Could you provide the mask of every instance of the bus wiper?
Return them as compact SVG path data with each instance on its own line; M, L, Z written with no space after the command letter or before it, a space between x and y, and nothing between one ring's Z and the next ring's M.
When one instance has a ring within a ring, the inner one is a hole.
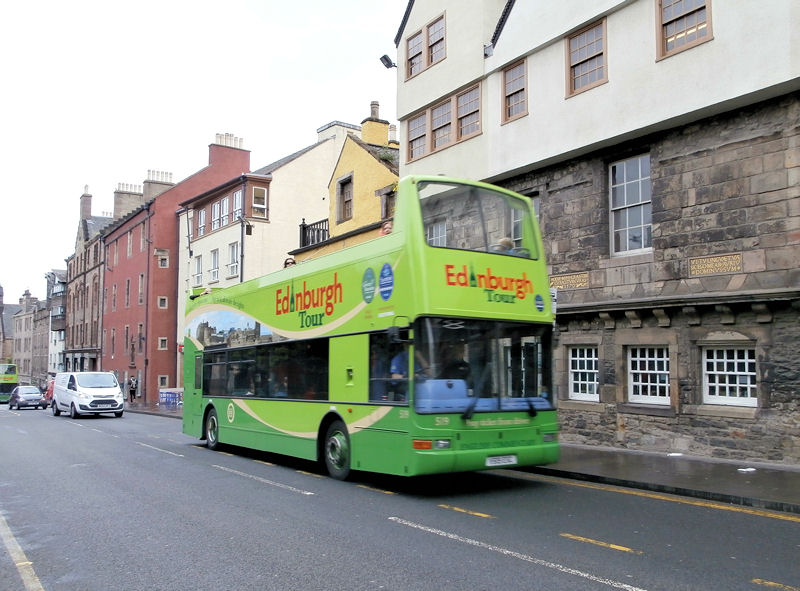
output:
M460 417L464 420L468 420L471 419L474 413L478 400L480 396L476 394Z
M536 417L538 413L538 412L533 403L530 397L527 397L526 399L528 406L528 413L530 417Z

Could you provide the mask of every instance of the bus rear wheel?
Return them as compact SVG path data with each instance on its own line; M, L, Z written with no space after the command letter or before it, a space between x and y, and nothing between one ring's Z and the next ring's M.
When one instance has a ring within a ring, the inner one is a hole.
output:
M327 471L332 478L339 480L344 480L348 477L350 470L350 446L349 437L346 427L342 421L337 420L330 424L326 432L324 443L324 460Z
M219 447L219 423L217 414L215 409L212 408L209 412L206 419L206 444L208 449L215 450Z

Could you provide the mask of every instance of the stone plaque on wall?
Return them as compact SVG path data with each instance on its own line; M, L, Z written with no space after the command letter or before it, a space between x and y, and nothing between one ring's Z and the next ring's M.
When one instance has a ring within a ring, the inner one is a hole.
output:
M550 287L560 289L571 289L584 288L588 287L589 277L588 272L581 272L583 273L578 273L550 276Z
M741 252L736 254L702 257L693 258L689 259L689 276L697 276L724 273L741 273L743 269L742 258Z

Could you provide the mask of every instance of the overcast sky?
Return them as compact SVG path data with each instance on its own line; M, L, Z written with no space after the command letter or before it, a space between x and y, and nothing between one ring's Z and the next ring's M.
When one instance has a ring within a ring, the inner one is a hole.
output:
M0 235L0 279L6 303L16 303L26 289L39 298L45 298L45 272L67 268L64 259L73 253L79 217L79 200L86 184L93 197L92 212L95 216L113 210L113 193L119 183L142 184L150 170L171 172L176 183L208 164L208 146L219 132L242 137L254 170L315 142L317 128L334 120L358 124L369 115L370 101L380 101L380 117L396 124L396 70L386 70L378 60L382 54L397 55L393 42L408 0L314 0L303 2L279 0L142 0L124 3L101 0L42 0L5 2L0 21L0 49L3 55L0 160L2 164Z

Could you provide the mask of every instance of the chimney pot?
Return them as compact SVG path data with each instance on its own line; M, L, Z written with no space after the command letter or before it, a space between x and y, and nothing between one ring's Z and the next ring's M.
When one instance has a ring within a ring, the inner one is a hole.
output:
M372 101L370 104L370 112L371 110L370 117L378 120L379 116L379 102L377 101Z

